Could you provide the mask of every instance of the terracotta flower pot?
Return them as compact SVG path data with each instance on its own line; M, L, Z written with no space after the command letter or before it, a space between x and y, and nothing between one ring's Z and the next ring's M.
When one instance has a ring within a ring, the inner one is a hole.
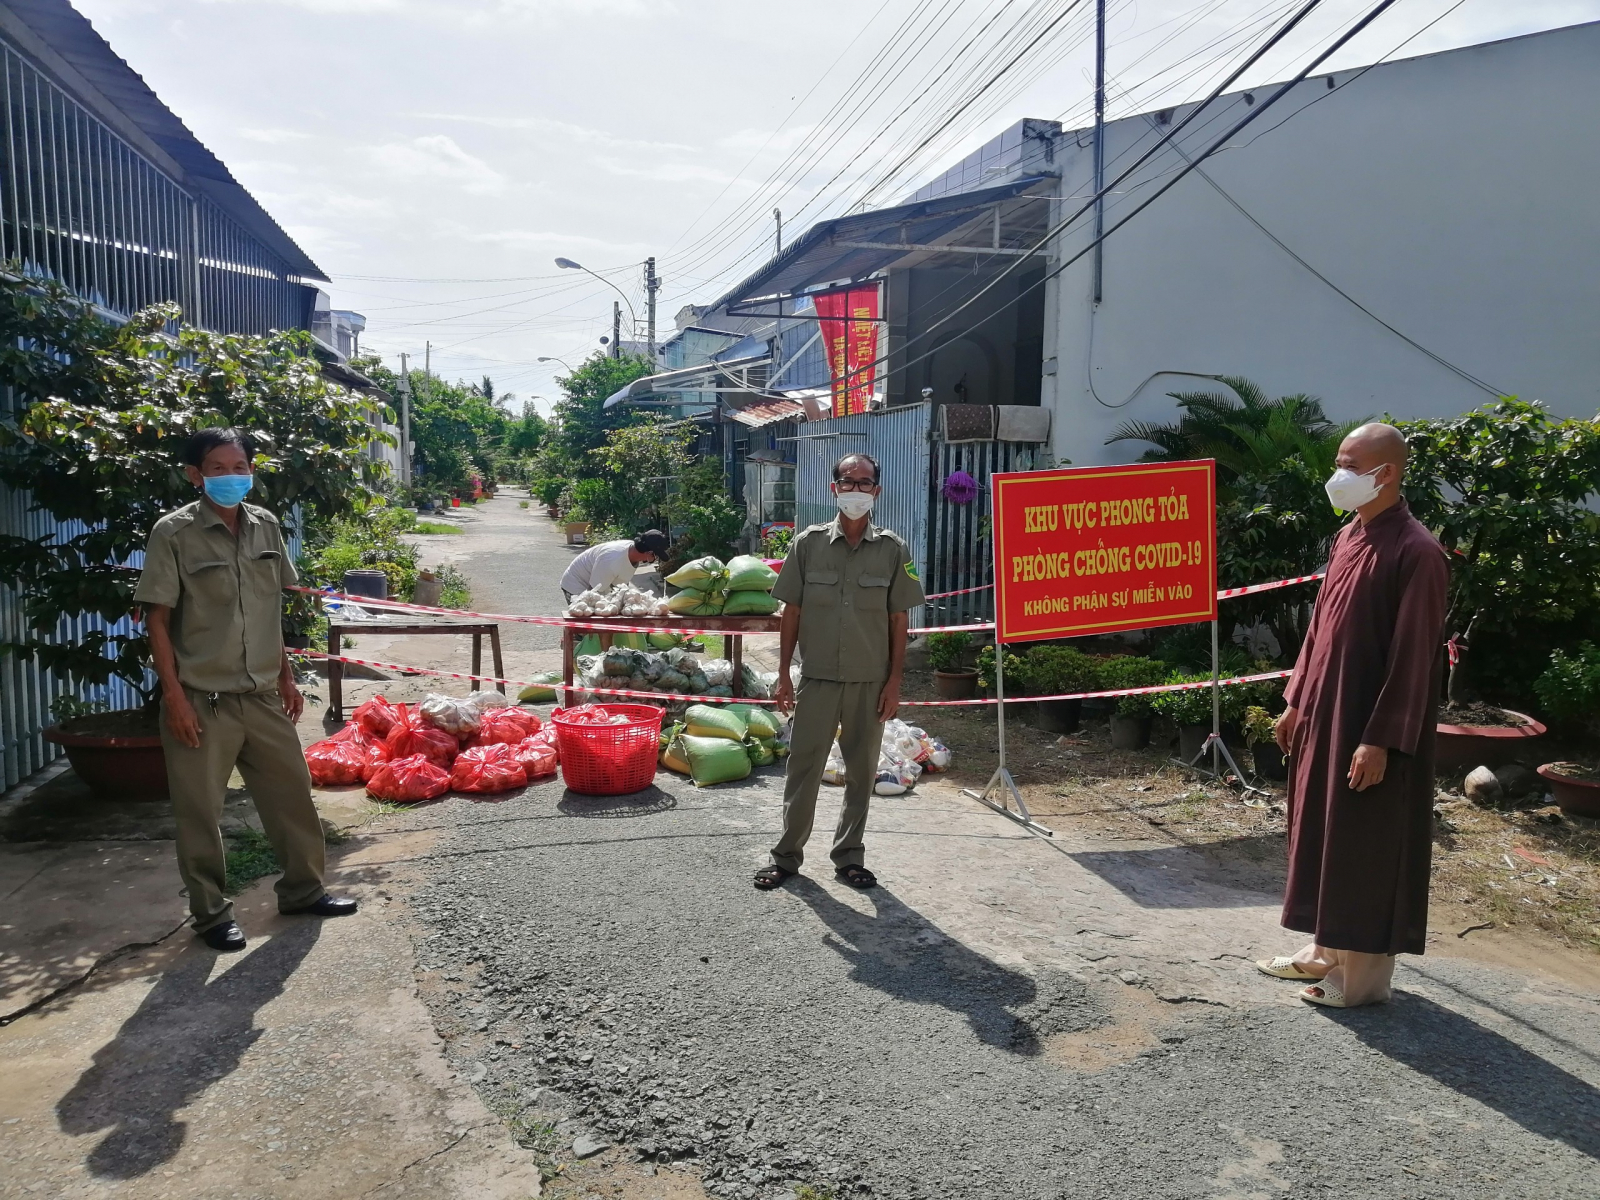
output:
M1498 767L1530 754L1530 741L1545 734L1546 727L1531 717L1505 708L1505 713L1525 723L1513 726L1452 725L1443 723L1437 725L1436 767L1441 768L1472 767L1480 765Z
M936 670L934 674L937 693L940 698L949 700L968 699L975 696L978 682L978 672L974 669Z
M1551 785L1556 804L1565 812L1576 815L1600 818L1600 781L1587 780L1564 775L1551 769L1557 764L1545 764L1537 767L1537 773Z
M159 799L168 796L168 785L162 741L158 733L118 736L72 730L58 725L42 731L48 741L63 746L73 770L93 791L108 796L141 800Z

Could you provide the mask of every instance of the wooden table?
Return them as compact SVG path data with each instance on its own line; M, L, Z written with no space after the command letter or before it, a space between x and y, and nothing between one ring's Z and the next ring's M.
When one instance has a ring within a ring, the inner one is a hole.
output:
M494 675L497 679L496 686L501 693L505 694L505 684L497 680L505 675L497 622L470 623L452 622L397 623L372 621L342 622L330 620L328 627L329 656L339 656L341 636L382 634L425 635L471 635L473 639L472 654L472 678L474 682L485 677L482 673L482 640L485 635L490 639ZM328 659L329 701L330 712L335 720L343 720L342 701L343 664L335 657Z
M723 634L727 656L733 664L732 692L735 697L742 697L742 670L743 636L750 634L775 634L779 632L781 618L777 615L764 616L702 617L596 617L584 619L599 626L614 624L635 629L657 630L670 633L685 629L700 630ZM605 629L579 630L569 626L563 628L563 676L565 686L570 689L574 684L576 643L583 634L591 632L604 633ZM640 702L640 697L622 697L627 702Z

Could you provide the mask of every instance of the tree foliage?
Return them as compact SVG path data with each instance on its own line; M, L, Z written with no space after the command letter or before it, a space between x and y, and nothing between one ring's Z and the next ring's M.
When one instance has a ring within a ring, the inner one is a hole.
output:
M1540 404L1508 397L1455 418L1397 422L1411 449L1404 491L1414 514L1437 534L1451 555L1452 575L1447 631L1471 649L1470 677L1479 689L1489 688L1509 700L1528 695L1529 682L1539 674L1553 647L1600 635L1600 517L1587 505L1600 486L1600 420L1556 419Z
M180 311L172 304L153 305L119 326L100 317L62 285L0 270L0 386L10 390L12 407L0 425L0 481L31 496L30 507L65 525L39 537L0 535L0 575L22 592L29 630L3 645L5 651L37 659L58 674L97 684L117 675L142 689L149 656L145 637L92 630L75 642L58 641L64 619L90 613L113 625L132 609L137 574L126 566L161 515L196 498L177 461L182 445L195 430L212 425L238 425L257 439L256 486L251 497L292 529L296 505L308 521L330 520L362 509L387 469L367 455L371 442L384 437L367 421L372 403L323 378L306 332L278 332L262 337L218 334L178 325Z

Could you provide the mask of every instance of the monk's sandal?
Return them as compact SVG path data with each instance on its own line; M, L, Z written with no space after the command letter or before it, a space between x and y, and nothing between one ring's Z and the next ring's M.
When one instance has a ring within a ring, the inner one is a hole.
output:
M1255 965L1262 973L1275 978L1294 981L1319 981L1322 977L1305 972L1291 957L1277 956L1269 960L1257 960Z
M1348 1005L1343 990L1323 982L1302 989L1299 994L1300 998L1312 1004L1333 1008L1346 1008Z

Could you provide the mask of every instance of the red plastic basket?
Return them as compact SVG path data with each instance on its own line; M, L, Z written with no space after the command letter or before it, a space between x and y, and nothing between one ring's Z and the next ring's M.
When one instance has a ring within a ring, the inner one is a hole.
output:
M556 709L550 718L556 729L561 772L568 789L586 795L620 795L641 791L650 786L657 770L660 732L664 711L651 705L603 704L605 711L629 718L626 724L594 725L567 721L564 710Z

